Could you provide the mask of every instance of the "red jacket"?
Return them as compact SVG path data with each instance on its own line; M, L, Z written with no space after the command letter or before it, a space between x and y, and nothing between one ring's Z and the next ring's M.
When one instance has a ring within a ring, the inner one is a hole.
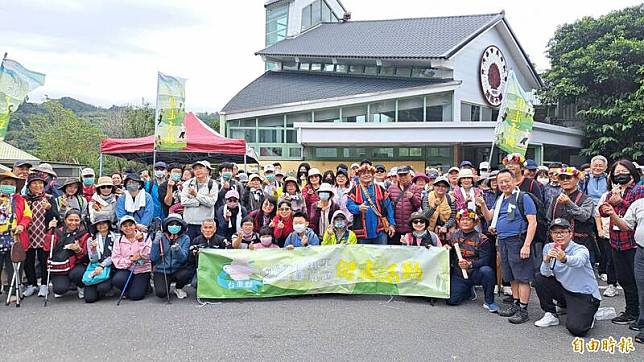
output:
M302 190L302 194L306 204L307 209L306 212L308 215L311 211L315 206L318 200L319 202L319 197L316 191L315 191L310 183L307 183L305 187Z
M66 238L66 245L75 242L77 239L81 248L80 252L72 254L69 258L71 269L78 263L88 263L87 250L87 241L90 236L88 233L78 228L75 232L77 234ZM54 257L56 256L56 252L60 250L56 247L63 236L64 231L64 227L52 230L50 229L47 234L47 235L43 250L49 254L51 246L52 236L52 231L54 238Z
M27 250L29 239L28 228L31 222L32 214L31 210L25 199L21 195L15 194L8 200L11 204L11 207L15 207L15 210L11 210L14 216L13 224L11 228L13 232L18 225L22 225L25 229L23 231L18 237L23 246L24 250Z
M91 201L92 197L96 191L96 187L95 185L87 186L83 185L82 188L83 197L87 200L88 204Z
M404 191L400 189L399 185L393 184L388 188L389 198L392 203L394 210L394 217L396 224L396 232L405 234L412 231L409 225L409 219L413 213L419 210L421 205L421 190L416 185L412 184L408 185L406 190L413 194L412 198L408 198L404 195Z

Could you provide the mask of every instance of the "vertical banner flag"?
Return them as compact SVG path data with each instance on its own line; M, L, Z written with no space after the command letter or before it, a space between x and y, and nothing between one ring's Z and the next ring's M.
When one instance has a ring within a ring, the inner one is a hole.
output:
M38 87L44 85L45 78L44 74L28 70L19 63L15 61L5 58L0 65L0 141L5 139L8 126L10 113L15 112L25 99L28 93Z
M174 151L184 149L187 145L187 140L184 120L185 114L185 85L186 79L171 76L158 72L158 81L155 132L155 149L162 151Z
M418 296L448 298L450 287L449 253L446 249L434 247L429 249L422 247L394 246L384 247L372 245L336 245L299 248L292 250L274 248L258 250L236 249L232 250L200 249L197 276L198 280L197 297L215 299L236 298L260 298L293 295L333 293L348 294L372 294Z
M496 141L499 148L504 151L510 153L518 153L525 156L533 126L534 106L530 103L528 94L521 88L514 72L510 70L505 88L495 131Z

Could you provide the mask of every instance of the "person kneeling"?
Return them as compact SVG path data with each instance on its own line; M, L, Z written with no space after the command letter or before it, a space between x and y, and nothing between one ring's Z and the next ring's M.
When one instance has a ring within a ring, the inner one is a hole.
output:
M429 248L432 246L441 247L442 245L437 234L428 230L429 222L428 218L421 212L417 212L412 214L409 220L409 224L412 229L412 232L406 234L401 237L400 242L405 245L410 246L423 246Z
M138 230L135 218L126 214L119 220L119 229L121 233L116 242L114 242L111 259L115 270L112 280L113 286L122 291L126 289L125 294L129 300L141 300L145 298L146 292L149 286L150 274L152 268L150 260L151 242L150 238L144 233Z
M187 294L182 287L191 282L192 274L187 264L190 246L190 239L186 233L187 229L187 224L179 214L171 214L162 222L162 232L154 238L151 251L151 259L154 265L153 282L156 296L160 298L166 298L169 292L171 282L176 282L175 289L176 296L180 299L186 298Z
M308 227L309 224L307 215L303 212L299 211L293 214L293 232L289 234L285 241L284 247L290 249L297 247L315 246L319 245L319 238L312 229Z
M551 239L555 242L545 245L543 252L543 261L540 268L540 272L535 275L534 286L540 301L540 305L545 314L541 319L535 322L535 326L542 327L554 326L559 324L559 318L556 307L553 301L556 300L559 307L567 309L566 327L574 336L583 337L594 324L594 316L598 309L601 298L587 248L572 241L571 223L564 219L558 218L552 221L550 228Z
M93 226L96 231L94 237L87 240L87 249L90 262L83 276L83 282L85 285L85 303L91 303L95 302L104 296L109 296L112 292L111 269L112 265L112 261L111 257L115 235L110 229L111 225L111 217L100 213L94 220Z
M458 305L467 299L476 300L475 285L482 285L485 297L483 307L494 314L500 309L494 300L494 286L496 282L495 273L491 266L493 256L492 247L487 237L474 229L479 221L479 217L474 211L467 209L460 209L456 216L459 228L452 236L450 242L457 255L458 260L458 267L451 268L450 297L446 303L450 305ZM461 255L457 254L460 250Z

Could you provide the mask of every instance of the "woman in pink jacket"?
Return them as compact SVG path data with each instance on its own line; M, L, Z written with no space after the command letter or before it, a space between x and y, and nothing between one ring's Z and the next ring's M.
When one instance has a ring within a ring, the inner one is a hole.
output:
M127 288L126 295L129 300L140 300L145 297L147 288L149 286L150 274L152 267L150 259L152 240L143 233L137 231L135 219L128 215L121 217L119 224L119 228L122 234L114 242L112 253L112 260L115 271L112 282L115 287L121 290L123 289L132 268L134 268L134 274L131 279Z

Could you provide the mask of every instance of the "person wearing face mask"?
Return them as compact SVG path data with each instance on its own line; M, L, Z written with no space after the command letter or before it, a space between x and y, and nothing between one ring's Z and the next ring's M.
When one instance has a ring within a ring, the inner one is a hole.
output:
M25 274L27 279L27 286L23 295L29 297L38 291L38 296L44 297L46 293L47 287L42 279L40 288L37 288L37 276L35 266L37 258L40 268L40 276L46 275L47 269L46 259L47 255L44 250L45 243L47 238L47 229L52 220L57 221L59 217L58 209L53 196L44 193L44 186L45 180L39 175L34 173L29 175L26 184L26 194L24 197L32 213L32 219L27 231L29 236L23 242L23 247L26 251L26 259L24 265Z
M282 194L282 190L283 184L276 179L275 168L272 164L268 164L264 166L264 178L265 178L263 190L266 195L269 195L278 200Z
M60 214L64 215L68 210L75 209L80 210L82 215L86 215L88 210L87 209L88 203L82 194L82 189L83 187L80 180L76 178L69 178L60 187L62 194L56 198L56 205Z
M117 223L116 212L116 207L117 197L115 194L115 189L111 177L103 176L98 179L96 191L91 200L88 207L90 223L94 223L98 216L103 216L113 223Z
M309 226L308 216L302 212L297 212L293 214L293 231L286 239L284 245L285 248L292 249L296 247L303 247L319 245L319 238L313 230Z
M192 272L187 266L190 244L190 238L186 235L187 225L179 214L171 214L162 222L162 231L155 235L152 244L150 255L151 262L154 266L153 271L153 280L155 295L160 298L166 298L169 292L170 284L176 282L175 293L178 299L183 299L188 295L182 288L191 282L192 276Z
M254 243L249 245L249 249L252 250L262 249L279 248L279 245L273 242L273 233L271 229L267 227L260 229L259 236L259 242Z
M258 209L262 206L265 196L262 187L262 178L257 174L251 174L242 199L243 206L250 212L252 212Z
M182 176L183 174L183 166L177 163L173 163L168 166L169 171L169 176L167 180L160 184L159 189L159 197L164 216L172 213L182 214L183 210L180 201L180 196L183 186Z
M233 178L233 164L229 163L222 163L220 166L221 177L218 181L220 187L218 197L217 203L215 205L215 209L217 210L224 205L225 201L225 196L228 192L233 190L237 192L241 196L243 195L244 191L243 187L240 182ZM239 196L237 200L241 200Z
M165 208L162 206L165 195L160 189L160 185L161 185L167 182L168 167L165 162L159 161L154 164L153 178L145 180L144 186L144 190L152 196L154 208L153 218L165 218Z
M333 214L330 225L326 229L323 236L322 245L353 244L357 244L357 238L354 232L349 229L350 223L347 217L347 214L340 210L336 210Z
M611 168L608 179L609 189L606 193L606 202L600 206L600 216L605 217L611 217L609 232L613 263L617 280L619 284L623 289L626 307L624 312L612 319L612 323L624 325L636 323L639 317L639 310L638 289L636 283L634 268L635 254L638 247L634 237L634 230L621 230L615 223L613 217L623 217L631 204L640 199L644 198L644 186L636 186L640 179L638 171L631 161L623 159L615 162ZM610 211L611 207L614 211Z
M118 198L116 206L116 215L119 220L126 216L131 216L135 219L137 230L142 232L147 230L153 219L154 211L154 205L152 196L143 189L144 183L136 172L126 175L124 182L126 191L122 196Z
M87 241L90 236L88 232L80 228L82 219L79 210L75 209L69 209L65 215L63 227L55 229L57 221L52 219L49 225L50 229L46 237L46 241L44 245L44 251L48 254L53 247L52 258L48 259L47 264L51 274L51 283L53 287L54 297L60 297L69 291L71 285L76 285L79 300L84 298L84 292L82 278L88 264L87 249Z
M242 221L247 215L247 211L239 202L239 193L234 190L230 190L224 195L225 203L217 210L216 215L218 226L218 230L217 234L224 237L228 240L232 240L234 235L241 231Z
M544 166L539 166L539 167L536 174L536 180L545 188L547 184L551 181L548 175L548 167Z
M242 219L241 224L241 228L237 233L232 236L232 247L235 249L248 249L251 244L259 242L259 235L254 232L253 217L247 216Z
M14 174L10 170L0 174L0 281L1 279L3 266L5 270L7 283L12 280L14 272L10 256L11 247L14 242L14 237L23 244L28 244L29 240L27 230L31 221L32 215L31 210L25 200L19 193L24 185L25 181Z
M317 191L319 199L310 209L309 218L311 227L316 234L321 236L331 223L332 216L341 208L333 201L334 192L333 188L330 184L322 183Z
M335 186L335 175L333 171L332 170L328 170L324 172L322 178L322 183L326 183L333 186L334 184Z
M85 168L81 171L82 189L82 195L88 203L96 191L95 183L96 179L95 173L92 168Z

